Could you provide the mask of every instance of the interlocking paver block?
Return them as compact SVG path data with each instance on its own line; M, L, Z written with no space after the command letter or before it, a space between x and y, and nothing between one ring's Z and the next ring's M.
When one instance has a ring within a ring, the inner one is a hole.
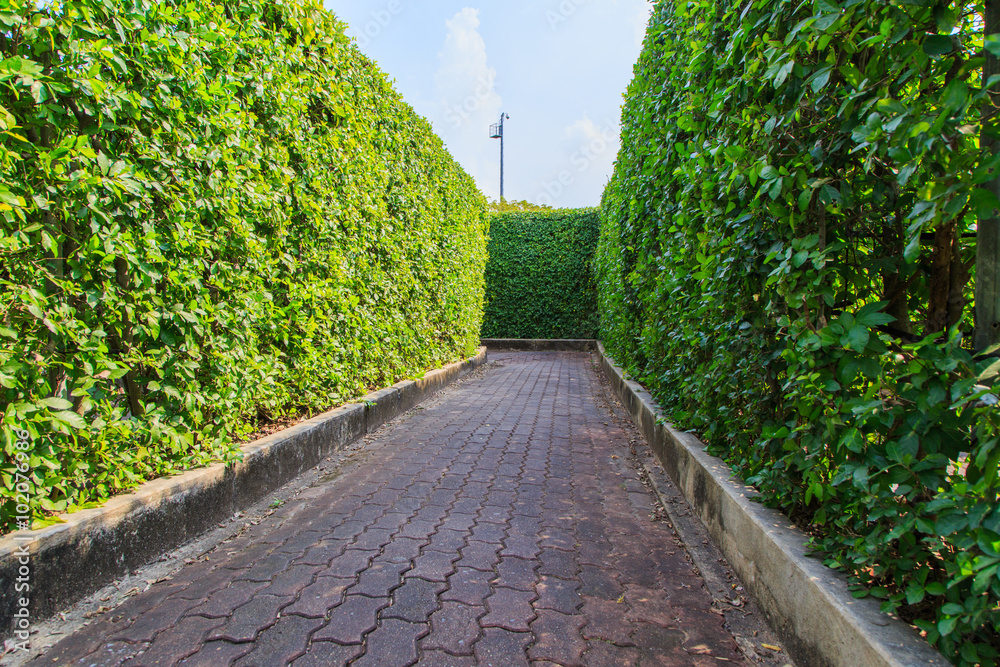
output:
M152 586L143 593L130 598L113 612L112 617L119 618L134 619L148 611L156 609L166 599L186 590L182 584L176 584L169 580Z
M285 608L284 613L289 614L295 614L312 618L324 618L328 610L340 604L344 599L347 588L353 584L353 579L349 579L321 576L316 578L315 582L303 589L295 603Z
M295 562L310 565L328 565L333 559L342 555L345 550L350 543L348 540L336 540L326 537L305 551Z
M603 541L584 541L575 553L578 562L583 566L588 565L603 569L613 569L614 566L612 562L613 547L609 542Z
M661 589L654 589L630 584L626 586L625 600L628 607L628 619L658 624L664 627L678 627L678 610L671 605Z
M151 647L140 655L125 663L125 667L137 667L141 665L147 667L171 666L178 660L196 652L200 646L200 640L212 629L220 624L221 620L195 616L185 618L158 634L156 641Z
M655 561L649 558L639 558L632 556L616 558L616 568L619 573L619 581L623 583L636 584L645 587L656 587L659 582Z
M544 527L540 536L539 546L543 548L548 548L568 550L574 550L577 544L575 536L571 530L553 527Z
M293 565L283 572L276 575L267 587L259 591L262 595L285 596L292 596L311 584L320 570L320 566L303 565Z
M417 667L479 667L475 658L471 656L456 656L437 650L421 650Z
M430 617L431 627L431 632L421 643L422 649L439 649L455 655L472 655L473 646L481 632L478 623L478 619L487 613L485 607L471 606L455 602L444 602L439 610L435 611Z
M654 624L640 623L632 634L632 640L637 649L642 654L642 664L663 665L667 667L694 667L691 659L681 646L685 638L684 632L674 629L667 629Z
M225 618L230 616L235 609L249 602L267 584L262 582L241 581L234 582L228 587L210 594L207 600L190 609L186 614L190 615L199 615L211 618Z
M632 644L630 636L633 630L632 624L628 622L626 618L627 608L624 601L620 602L608 600L597 597L584 597L584 603L580 613L588 620L581 632L582 636L587 639L593 639L622 646L627 646Z
M380 618L397 618L417 623L426 623L429 617L439 606L437 597L446 587L446 583L429 581L424 579L408 577L403 585L393 592L391 605L380 613Z
M412 521L419 521L432 522L437 526L450 511L448 506L450 503L439 505L426 505L416 512Z
M399 536L428 540L435 531L441 522L437 520L414 519L402 527Z
M147 649L149 645L114 641L105 644L96 651L77 663L89 667L119 667Z
M337 540L347 540L352 541L366 529L370 525L362 521L349 520L341 523L325 534L326 538Z
M33 660L28 664L32 667L44 665L68 665L96 651L106 643L109 636L118 630L123 629L131 623L131 619L109 613L90 624L85 630L65 638L43 656Z
M720 616L709 611L694 610L687 608L681 608L677 610L679 617L678 627L684 632L683 648L690 654L700 654L717 657L722 660L739 660L739 650L732 637L723 631L724 619Z
M458 554L452 554L435 551L426 551L414 560L414 568L407 573L407 577L416 577L437 582L445 582L448 576L455 571L455 563L458 559Z
M401 514L414 513L427 502L422 498L407 495L398 501L393 505L393 509Z
M507 539L526 538L536 541L542 529L542 520L541 516L536 517L532 516L524 516L514 515L506 525L506 533Z
M582 657L582 662L588 667L634 667L639 664L641 654L635 648L618 646L601 641L588 642L588 649Z
M579 633L586 620L582 615L570 615L547 609L538 610L538 616L531 624L531 630L534 635L535 640L529 651L529 656L534 660L548 660L567 667L582 667L581 657L588 646Z
M371 528L357 537L351 545L351 548L362 550L380 550L392 541L393 531L389 529Z
M396 536L390 544L383 548L380 557L383 560L394 562L406 562L411 561L419 556L422 548L430 541L427 539L416 539Z
M506 588L495 588L490 596L485 600L489 612L481 621L482 627L498 627L517 632L528 631L530 622L536 617L531 604L537 597L533 591L522 591Z
M542 576L535 590L538 595L538 600L534 603L535 609L552 609L567 614L575 614L582 603L582 599L579 592L582 585L579 581L568 580L549 576Z
M538 575L560 577L564 579L569 579L576 580L580 572L580 567L576 561L575 553L554 549L543 549L539 557L542 564L538 571Z
M402 512L388 512L369 526L372 528L389 530L395 533L412 519L413 514Z
M712 604L712 598L701 577L693 576L686 577L682 576L666 578L663 585L664 595L668 598L672 606L679 608L685 607L698 610L704 610L710 608Z
M357 595L346 596L346 601L329 611L329 622L312 636L314 641L334 641L341 644L361 644L365 634L375 629L377 622L377 613L389 605L389 598L373 598Z
M511 536L505 539L503 548L501 552L502 556L510 556L525 559L535 559L540 554L542 550L538 543L539 539L538 537L521 536Z
M171 584L175 584L182 588L203 577L209 574L219 566L218 564L229 559L231 556L229 545L224 543L218 546L211 554L214 558L203 558L194 563L190 563L186 567L170 576L169 580Z
M266 558L277 546L273 544L253 543L246 547L232 552L232 557L227 560L222 566L228 569L247 569Z
M538 566L537 561L514 557L503 557L495 568L497 574L492 583L495 586L500 586L527 591L534 589L537 578L535 570Z
M206 596L213 592L229 585L235 575L232 569L222 567L218 567L205 572L205 574L193 580L185 589L178 592L171 597L178 599L182 598L194 600L202 600ZM173 579L171 583L176 583Z
M143 613L127 628L112 635L112 639L134 643L145 642L151 642L157 633L175 624L188 610L196 605L197 601L185 599L168 598L152 609Z
M526 650L534 637L528 632L514 632L500 628L486 628L483 636L474 647L477 664L483 667L525 667L529 665Z
M285 570L294 558L292 554L284 553L273 553L261 561L253 566L248 570L238 575L235 579L240 580L263 582L271 581L277 574Z
M474 540L491 544L495 544L501 542L506 535L508 526L499 524L489 523L480 523L472 528L470 540Z
M287 665L294 659L304 654L311 633L323 624L323 620L306 618L292 615L282 617L272 626L260 634L254 643L254 650L241 658L235 663L235 667L267 667L273 665Z
M438 531L451 530L464 532L469 530L475 525L476 513L466 513L458 512L453 510L443 519Z
M312 641L308 647L305 655L298 658L292 663L292 667L346 667L350 661L362 654L364 650L363 645L354 645L344 646L328 641Z
M431 538L429 543L424 550L434 551L438 551L449 554L453 554L458 553L460 549L466 545L470 534L466 531L439 529Z
M373 550L365 551L352 549L348 549L341 555L334 559L326 569L322 571L323 575L347 578L357 577L363 571L368 568L373 558L378 555L378 552Z
M393 618L380 621L379 627L365 638L365 653L356 661L352 663L352 667L407 667L416 663L418 658L417 647L417 640L428 632L430 627L425 623L418 623Z
M475 569L460 567L448 579L448 589L441 594L441 600L446 601L456 601L471 606L481 606L490 594L491 588L489 581L492 577L492 573L488 573Z
M509 507L483 506L478 513L477 523L487 522L489 523L506 524L510 517L513 510Z
M534 667L626 665L745 665L720 616L710 613L711 599L668 523L650 517L651 497L637 473L628 438L604 404L614 402L595 373L588 353L490 353L495 365L352 448L343 465L292 497L255 525L248 518L240 533L102 619L61 641L49 654L63 664L164 664L181 659L183 665L398 665L514 667L534 659Z
M274 549L275 553L289 553L298 556L313 546L320 542L323 537L324 533L317 531L303 531L285 541Z
M276 622L280 610L291 602L292 598L288 597L256 596L248 603L236 609L225 624L209 633L208 640L222 639L233 642L249 642L256 638L257 634Z
M362 572L358 578L356 584L352 585L348 592L350 594L358 594L370 597L386 597L402 585L402 574L413 567L409 561L395 562L383 560L382 555L373 560L371 566Z
M182 660L178 665L185 667L218 667L222 665L228 665L236 659L252 650L252 644L237 644L221 640L206 643L195 653Z

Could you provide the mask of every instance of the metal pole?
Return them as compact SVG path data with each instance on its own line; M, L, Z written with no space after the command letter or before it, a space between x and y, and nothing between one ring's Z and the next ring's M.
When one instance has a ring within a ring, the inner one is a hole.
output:
M995 209L987 218L978 220L975 306L976 314L975 349L981 350L1000 342L1000 220ZM995 86L988 91L982 112L982 126L981 145L985 160L995 154L1000 147L988 134L987 127L995 124L998 107L995 97L1000 94ZM984 16L984 35L1000 34L1000 0L986 0ZM1000 74L1000 61L987 50L983 74L984 85L993 74ZM982 187L1000 197L1000 177L995 174L992 180L984 183Z
M503 127L504 115L502 112L500 119L500 198L502 203L504 200L504 134Z

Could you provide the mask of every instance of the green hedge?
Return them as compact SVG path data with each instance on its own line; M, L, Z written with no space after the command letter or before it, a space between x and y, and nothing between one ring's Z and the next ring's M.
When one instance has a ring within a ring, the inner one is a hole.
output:
M484 196L379 70L350 44L342 23L312 0L185 3L172 0L44 3L16 0L0 13L0 218L0 406L3 447L0 528L18 527L16 499L29 498L33 517L106 499L155 476L238 455L235 443L263 423L325 409L380 386L474 353L481 324L487 225Z
M849 573L857 596L873 595L925 632L928 640L959 665L996 665L1000 624L999 414L988 388L1000 365L970 353L976 220L996 207L996 198L977 187L998 163L979 152L983 80L982 4L883 0L750 1L660 0L655 8L623 113L622 150L602 204L602 228L597 260L602 336L610 353L652 391L680 428L696 430L751 483L807 530L829 565ZM1000 38L990 37L984 48L1000 53Z
M596 294L592 271L592 261L598 237L599 217L597 209L493 213L491 217L489 259L486 269L486 303L482 334L484 338L546 339L577 338L595 338L598 324Z

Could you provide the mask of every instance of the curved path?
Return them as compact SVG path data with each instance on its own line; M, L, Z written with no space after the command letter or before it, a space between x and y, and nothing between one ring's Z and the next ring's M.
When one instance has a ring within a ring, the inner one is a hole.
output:
M747 665L668 522L660 519L651 495L629 463L629 441L608 413L601 383L587 353L492 353L489 367L395 422L367 442L340 474L323 478L259 523L59 643L31 665L138 665L395 666L638 665L694 666Z

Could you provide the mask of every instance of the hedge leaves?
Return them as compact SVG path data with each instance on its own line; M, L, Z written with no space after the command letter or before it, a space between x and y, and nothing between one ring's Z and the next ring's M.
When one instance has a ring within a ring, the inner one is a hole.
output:
M596 286L593 279L592 263L597 241L599 222L597 209L563 210L495 213L491 215L489 258L486 270L486 305L482 334L483 338L596 338L597 320Z
M15 482L26 474L32 514L77 507L129 489L147 478L235 455L235 442L262 423L330 407L371 389L474 352L481 323L486 230L485 200L424 121L393 90L383 74L350 44L342 24L312 0L254 0L239 3L83 0L55 4L13 0L0 14L0 405L3 447L0 527L14 528ZM27 430L32 449L18 460L16 428Z
M623 112L623 148L603 200L601 237L597 259L602 335L611 354L648 386L678 425L699 433L773 504L810 530L827 563L850 574L858 596L872 595L922 629L930 642L959 665L996 665L1000 619L1000 517L998 475L1000 420L991 384L997 373L994 359L972 355L975 223L998 203L981 187L998 163L980 151L984 47L995 51L995 35L984 41L981 3L868 0L771 1L688 0L657 2Z

